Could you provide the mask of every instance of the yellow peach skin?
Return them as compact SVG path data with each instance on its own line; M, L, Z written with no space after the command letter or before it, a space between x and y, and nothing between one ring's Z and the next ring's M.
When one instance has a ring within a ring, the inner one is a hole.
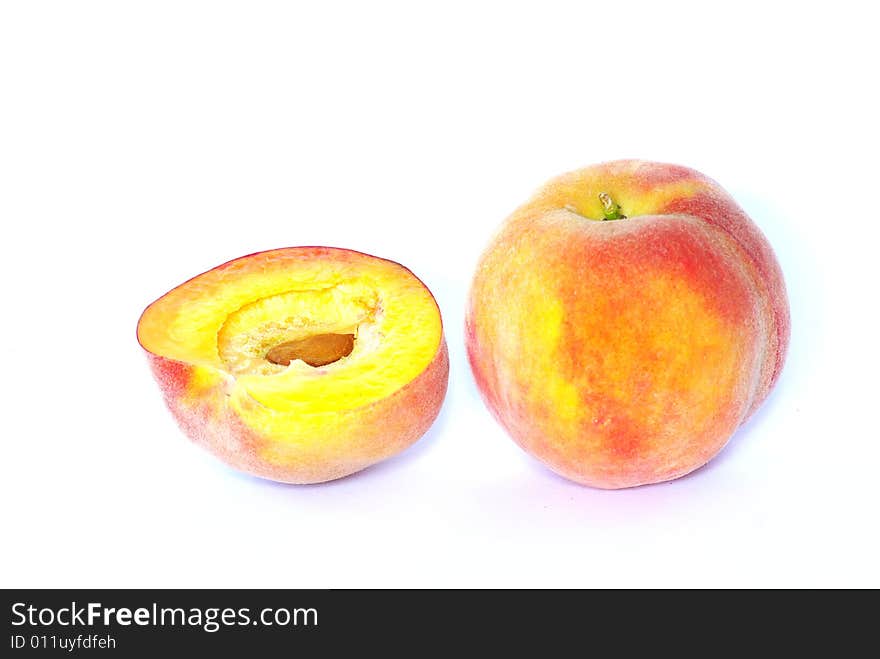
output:
M426 432L438 414L446 392L449 365L439 309L429 290L407 269L390 261L349 250L322 247L294 247L258 253L231 261L189 280L149 305L138 322L138 336L169 408L186 435L238 470L273 480L292 483L315 483L343 477L402 451Z
M718 453L741 424L759 407L780 375L791 327L782 273L767 240L734 201L717 184L690 168L633 160L601 164L555 178L507 220L483 254L472 284L466 315L467 354L478 386L492 413L521 447L566 478L594 487L621 488L675 479L701 466Z

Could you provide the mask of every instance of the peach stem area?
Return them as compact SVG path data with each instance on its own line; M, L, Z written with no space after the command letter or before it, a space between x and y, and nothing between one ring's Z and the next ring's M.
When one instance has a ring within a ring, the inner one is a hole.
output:
M293 361L298 359L313 367L324 366L335 362L351 354L354 347L354 334L323 333L310 336L300 339L279 344L270 349L266 355L266 359L273 364L287 366Z
M619 205L612 198L607 192L600 192L598 196L603 208L604 220L613 220L626 219Z

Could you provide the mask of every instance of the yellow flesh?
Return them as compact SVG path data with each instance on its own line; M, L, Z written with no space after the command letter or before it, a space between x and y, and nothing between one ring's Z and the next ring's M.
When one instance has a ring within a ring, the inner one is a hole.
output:
M143 347L155 354L198 366L188 388L205 388L224 382L234 400L244 393L264 407L282 412L315 413L360 407L389 396L423 372L438 351L442 332L439 311L429 291L407 269L391 262L343 250L325 250L317 257L314 250L306 248L272 252L244 258L200 275L163 296L146 310L137 330ZM268 350L281 343L323 333L355 334L353 352L333 363L315 368L298 359L285 366L266 360Z

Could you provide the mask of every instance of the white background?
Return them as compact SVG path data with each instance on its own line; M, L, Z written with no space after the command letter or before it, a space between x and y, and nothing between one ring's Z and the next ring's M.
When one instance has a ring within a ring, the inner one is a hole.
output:
M877 38L865 3L707 3L547 2L378 3L8 2L0 10L0 223L2 227L2 416L0 585L8 587L677 586L880 586L878 379L878 163ZM692 165L722 183L760 225L775 248L787 278L793 318L792 344L784 376L764 407L709 466L674 483L622 491L589 490L554 476L509 441L480 402L466 362L462 336L464 298L476 257L498 223L548 177L584 165L625 156ZM186 441L165 409L134 335L143 306L192 275L245 253L298 243L344 246L397 260L414 270L433 290L443 311L451 357L451 388L432 431L405 454L355 476L320 486L286 486L239 475Z

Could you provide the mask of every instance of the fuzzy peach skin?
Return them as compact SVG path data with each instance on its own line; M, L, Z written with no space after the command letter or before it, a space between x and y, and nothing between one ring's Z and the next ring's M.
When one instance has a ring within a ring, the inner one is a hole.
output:
M733 199L713 181L690 168L629 159L601 164L555 178L508 218L481 257L473 282L466 313L466 348L476 382L488 407L517 443L556 472L576 482L600 488L621 488L670 480L691 472L718 454L736 430L761 405L780 375L790 335L789 309L782 273L768 242ZM625 218L607 220L600 194L606 193Z
M263 252L233 260L196 277L167 293L147 308L138 323L138 336L168 407L186 435L236 469L264 478L291 483L316 483L346 476L400 452L426 433L439 412L447 387L449 363L439 310L431 293L409 270L396 263L350 250L322 247L294 247ZM283 366L265 360L266 350L277 343L325 332L344 332L356 335L352 352L334 363L313 367L298 358Z

